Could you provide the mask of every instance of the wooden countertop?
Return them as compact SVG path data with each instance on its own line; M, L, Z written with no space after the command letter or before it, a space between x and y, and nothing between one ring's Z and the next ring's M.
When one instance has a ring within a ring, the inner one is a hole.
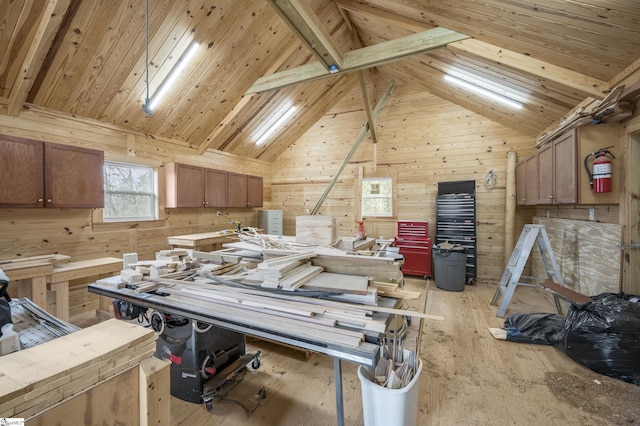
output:
M167 237L168 244L172 246L191 247L195 248L199 245L212 244L231 240L235 235L235 233L228 231L215 231L217 232L200 233L171 236Z

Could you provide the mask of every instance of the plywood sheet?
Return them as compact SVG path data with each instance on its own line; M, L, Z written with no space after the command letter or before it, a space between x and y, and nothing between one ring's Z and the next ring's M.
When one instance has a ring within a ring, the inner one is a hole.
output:
M620 292L621 251L617 245L622 241L622 232L624 228L620 225L595 222L539 217L534 217L534 223L545 225L553 251L559 266L562 277L566 286L585 295L591 296L606 292ZM533 275L537 277L546 277L538 251L534 249Z
M342 293L366 295L368 286L369 278L365 276L339 274L334 273L323 272L312 279L301 287L306 289L310 289L326 291L334 291Z
M317 245L329 245L333 243L337 240L337 228L333 216L317 215L296 216L296 242Z

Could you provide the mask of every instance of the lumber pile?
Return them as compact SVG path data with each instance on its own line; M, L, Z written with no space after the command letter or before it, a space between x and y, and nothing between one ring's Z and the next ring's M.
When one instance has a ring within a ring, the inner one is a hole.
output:
M152 356L155 349L156 336L153 331L142 327L113 319L53 340L34 347L3 356L0 363L0 418L24 418L28 420L56 405L60 404L111 378L139 365L142 361Z
M162 286L160 291L168 296L162 297L163 303L169 303L174 307L187 306L191 312L201 312L214 317L242 324L251 329L266 329L272 332L331 345L358 348L367 336L385 332L389 314L409 315L427 318L424 314L387 307L373 306L307 297L302 290L285 294L258 288L230 287L219 283L214 279L209 282L193 282L158 278L151 281Z
M291 291L295 290L322 272L322 267L312 266L308 259L316 255L312 252L304 252L304 253L285 256L258 264L256 269L247 272L247 277L243 278L243 282L251 284L257 284L267 288L281 288L285 290Z

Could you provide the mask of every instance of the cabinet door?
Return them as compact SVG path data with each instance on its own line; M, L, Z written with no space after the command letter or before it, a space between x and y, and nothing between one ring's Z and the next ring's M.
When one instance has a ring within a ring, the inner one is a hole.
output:
M533 155L525 160L525 173L526 177L525 184L525 199L526 197L525 205L534 205L537 203L538 191L538 178L537 159L537 155Z
M43 142L25 140L6 136L0 136L0 207L44 207L44 146Z
M562 136L553 142L553 202L557 204L577 203L577 148L576 129Z
M256 207L263 207L263 178L254 176L247 176L247 207L255 208Z
M516 205L525 205L526 203L526 161L524 160L517 164L515 172L516 176Z
M209 169L205 169L205 207L227 207L227 172L223 171Z
M169 208L178 208L182 207L186 208L199 207L203 207L204 203L204 169L201 167L193 166L177 163L169 163L165 165L165 174L166 196L165 205Z
M45 177L45 207L98 208L104 207L104 152L100 151L50 143L45 143L45 165L44 169Z
M553 183L553 152L552 145L549 144L537 152L537 156L538 188L537 192L538 194L536 204L552 204L554 196L553 191L554 188Z
M247 175L228 172L227 177L227 201L228 207L247 207Z

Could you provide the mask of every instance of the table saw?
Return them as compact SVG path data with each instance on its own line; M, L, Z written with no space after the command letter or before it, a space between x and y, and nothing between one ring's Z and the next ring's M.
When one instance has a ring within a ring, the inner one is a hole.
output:
M344 405L342 391L342 384L341 361L345 360L369 367L375 367L379 356L379 342L375 341L375 336L368 336L366 340L356 347L337 344L328 344L310 335L302 337L287 333L265 324L247 321L240 316L234 319L219 316L204 301L198 304L182 303L180 297L175 297L160 290L146 293L138 293L132 288L119 288L92 284L87 287L90 292L120 300L165 314L173 315L191 320L199 323L206 324L235 333L246 334L282 343L331 356L334 361L334 373L336 393L336 406L338 425L344 425ZM397 299L381 297L378 303L379 307L390 308L396 308ZM389 314L378 312L374 314L388 318Z

